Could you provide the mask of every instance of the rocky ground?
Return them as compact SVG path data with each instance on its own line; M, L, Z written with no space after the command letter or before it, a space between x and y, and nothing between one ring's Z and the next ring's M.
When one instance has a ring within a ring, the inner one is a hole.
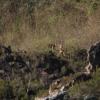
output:
M81 59L83 60L87 58L86 63L87 61L87 66L79 69L78 70L71 67L70 61L67 56L63 55L59 56L54 53L54 52L50 50L49 52L42 54L29 55L26 51L19 51L21 50L16 51L12 50L11 46L0 46L0 80L2 80L9 84L10 84L10 82L17 80L16 81L20 80L21 81L17 83L16 88L21 88L19 85L19 83L23 85L22 86L24 89L26 96L27 94L28 100L33 98L31 98L31 96L35 96L35 100L64 100L64 97L67 96L66 98L69 98L68 100L70 100L70 95L69 97L68 90L68 89L72 87L76 84L82 82L88 81L93 79L93 74L96 70L96 68L100 66L100 43L94 44L96 45L91 46L87 54L86 53L83 49L76 52L75 55L74 59ZM37 95L39 89L43 88L44 86L46 90L47 89L46 95L40 97ZM7 98L12 98L16 100L17 99L19 100L16 94L16 93L11 92L13 93L9 94ZM6 97L1 95L1 99L6 98ZM36 80L40 81L37 84L36 82L35 84ZM84 98L89 98L85 96ZM69 67L64 67L64 66L68 66ZM95 99L98 100L100 99ZM36 93L37 90L37 94Z

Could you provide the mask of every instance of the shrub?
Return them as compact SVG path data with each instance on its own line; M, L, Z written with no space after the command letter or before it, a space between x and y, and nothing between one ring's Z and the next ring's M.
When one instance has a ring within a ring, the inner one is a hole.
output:
M3 99L13 99L14 97L13 89L9 82L8 81L0 80L0 98Z
M80 83L75 85L69 89L69 91L70 95L74 97L75 96L79 97L78 96L80 97L81 96L85 97L83 96L87 95L93 95L97 97L98 98L100 98L99 92L100 90L100 85L99 87L100 81L100 76L99 78L100 74L100 70L98 69L93 75L93 79L86 82L80 82Z

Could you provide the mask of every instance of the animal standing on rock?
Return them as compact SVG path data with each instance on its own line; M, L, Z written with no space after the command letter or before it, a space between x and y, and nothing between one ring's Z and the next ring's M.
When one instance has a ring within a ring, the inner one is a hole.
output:
M49 43L48 48L50 48L52 52L57 52L57 55L60 56L64 56L65 55L64 50L63 44L61 43L58 44L54 43L55 44L50 44Z

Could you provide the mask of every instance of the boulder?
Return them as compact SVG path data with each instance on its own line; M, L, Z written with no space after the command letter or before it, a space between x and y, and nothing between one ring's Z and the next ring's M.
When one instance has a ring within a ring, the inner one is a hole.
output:
M89 63L93 66L93 69L96 69L96 67L100 67L100 42L97 43L91 46L88 52L88 59Z

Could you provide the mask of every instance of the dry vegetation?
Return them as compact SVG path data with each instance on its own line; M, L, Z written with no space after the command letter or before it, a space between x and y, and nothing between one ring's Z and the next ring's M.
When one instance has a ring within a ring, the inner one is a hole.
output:
M94 42L99 40L100 36L99 29L100 31L100 15L99 10L100 12L99 0L72 0L74 1L68 0L61 0L63 1L57 0L47 0L49 1L43 0L27 0L7 0L5 1L1 0L0 3L0 42L4 44L9 44L13 45L14 49L19 49L17 48L25 49L32 52L33 50L44 51L44 47L46 51L47 44L54 42L59 43L59 41L63 41L63 43L67 48L75 46L87 47Z
M68 58L70 65L66 66L62 66L61 73L60 72L61 76L66 72L68 66L74 68L72 69L77 69L77 66L80 70L81 69L85 66L87 62L86 59L80 59L80 56L76 56L78 51L89 48L91 44L92 44L100 40L100 0L0 0L0 44L7 45L11 45L13 51L14 50L19 49L28 51L29 54L36 52L36 57L37 55L38 59L36 58L32 55L33 62L34 64L34 59L38 61L35 62L39 63L43 61L42 65L48 69L54 67L54 64L51 64L51 62L45 62L42 58L46 56L49 60L50 56L48 52L48 44L53 43L57 44L62 43L66 54L66 58L68 57L67 52L70 56L71 53L71 57L70 59ZM8 83L4 80L0 80L0 94L1 98L5 97L5 94L9 96L10 95L9 93L13 96L14 95L19 95L15 97L19 100L21 100L19 98L23 99L24 100L29 100L26 94L23 83L21 83L20 79L16 79L18 80L13 80L9 83ZM73 96L78 95L78 92L80 96L81 95L85 94L82 92L89 93L91 89L91 91L96 90L100 91L99 86L94 82L100 83L100 80L99 75L100 77L99 71L95 73L99 74L97 75L93 75L94 79L89 81L90 82L77 84L74 87L69 90L70 95ZM37 92L33 95L42 95L42 93L47 96L47 88L42 87L43 84L38 81L39 76L35 77L37 73L35 69L35 67L32 74L36 79L35 80L31 82L33 86L34 91ZM53 59L51 55L51 59L50 61L55 58L57 59L57 64L58 64L55 69L57 69L59 62L64 60L65 58L64 59L61 55L61 58L57 56L54 51ZM83 84L83 88L78 87ZM89 88L89 92L87 86L91 85ZM8 93L9 89L12 91ZM34 66L36 65L32 65L32 67ZM12 86L13 88L10 87ZM17 90L18 87L18 92ZM82 93L79 92L81 91ZM74 93L77 92L76 94Z

